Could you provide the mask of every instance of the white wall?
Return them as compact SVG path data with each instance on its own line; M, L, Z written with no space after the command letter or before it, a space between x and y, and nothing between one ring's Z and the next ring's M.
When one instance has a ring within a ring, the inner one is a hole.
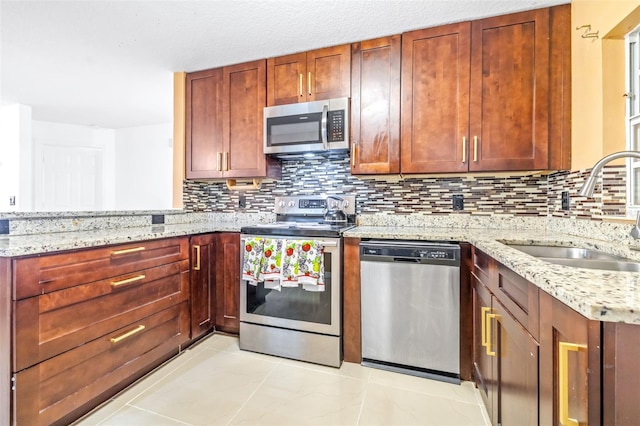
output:
M144 209L168 209L172 207L173 128L171 123L115 130L115 163L117 172L115 177L116 189L115 210Z
M0 211L30 211L33 207L33 147L31 133L31 107L24 105L14 104L0 107ZM10 197L15 197L15 205L10 205Z
M101 152L102 164L99 182L101 182L100 197L96 201L96 205L89 210L113 210L115 202L115 137L114 130L110 129L95 128L89 126L61 123L46 122L33 120L32 125L32 133L34 145L34 156L35 164L34 173L35 211L52 210L44 206L43 170L42 159L45 146L55 147L82 148L94 149Z
M0 107L0 211L24 211L67 210L63 207L45 208L45 194L51 194L51 188L45 188L43 165L44 151L53 147L99 150L102 163L99 171L101 186L96 191L97 198L94 206L88 210L148 210L172 208L173 127L171 123L115 130L79 125L31 120L31 107L17 104ZM15 195L16 205L10 207L8 199Z

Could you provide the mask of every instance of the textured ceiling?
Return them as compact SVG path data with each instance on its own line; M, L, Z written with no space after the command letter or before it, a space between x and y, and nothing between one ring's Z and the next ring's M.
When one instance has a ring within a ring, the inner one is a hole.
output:
M409 30L563 3L569 0L338 0L267 0L81 1L17 1L1 0L0 5L1 68L0 97L3 103L20 103L32 106L33 119L117 128L172 122L172 72L177 71L192 71L399 33Z

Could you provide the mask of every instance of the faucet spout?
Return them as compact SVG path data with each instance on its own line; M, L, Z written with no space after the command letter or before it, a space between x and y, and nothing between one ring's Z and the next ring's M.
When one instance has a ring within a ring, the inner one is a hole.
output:
M635 240L640 239L640 210L637 215L636 222L633 228L630 233L630 234Z
M580 196L592 198L596 183L596 177L604 166L611 161L621 158L636 158L640 159L640 151L620 151L608 155L604 157L595 164L591 170L591 171L578 194Z

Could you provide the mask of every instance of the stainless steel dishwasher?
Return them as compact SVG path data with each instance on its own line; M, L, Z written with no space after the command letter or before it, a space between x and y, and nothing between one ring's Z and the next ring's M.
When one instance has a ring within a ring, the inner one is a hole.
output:
M361 275L362 364L368 366L456 383L460 383L460 245L455 243L411 242L401 242L382 240L368 240L360 244Z

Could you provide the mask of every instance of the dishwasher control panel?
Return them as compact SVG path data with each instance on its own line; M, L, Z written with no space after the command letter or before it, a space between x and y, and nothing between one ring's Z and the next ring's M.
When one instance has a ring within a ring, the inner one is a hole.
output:
M395 241L374 240L370 241L363 241L360 246L360 250L361 260L396 262L433 263L459 263L460 259L460 249L459 244L451 243L401 242Z

